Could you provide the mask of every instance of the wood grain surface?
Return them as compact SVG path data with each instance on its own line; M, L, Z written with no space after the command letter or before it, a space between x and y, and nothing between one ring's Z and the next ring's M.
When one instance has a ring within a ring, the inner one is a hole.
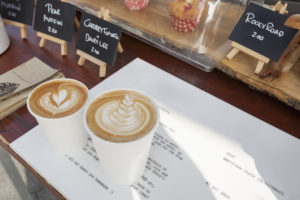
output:
M226 58L220 63L217 67L232 77L240 80L249 85L257 90L267 94L271 95L290 106L300 111L300 60L298 60L290 71L284 72L276 79L264 78L266 79L259 78L259 76L254 73L258 60L255 58L240 51L234 58L230 60ZM270 67L271 62L267 65L263 67L267 68ZM300 127L300 121L299 124Z
M114 73L137 57L141 58L167 72L211 94L248 113L300 139L300 112L269 96L258 92L250 88L245 84L237 80L232 79L221 71L215 70L209 73L204 72L144 43L123 33L121 40L124 50L123 54L118 54L114 67L107 66L107 77ZM60 45L48 41L43 49L39 47L39 39L32 27L27 27L28 35L28 40L21 40L18 28L8 25L7 30L11 40L11 44L8 50L4 54L0 55L0 75L35 56L50 66L62 72L67 77L76 79L83 82L89 89L106 78L99 78L99 70L98 66L87 61L83 66L80 67L76 64L79 58L76 54L75 44L76 32L75 30L72 42L68 44L68 51L67 56L62 57L60 54ZM24 134L38 124L29 113L25 105L23 107L0 121L0 144L26 167L54 193L58 198L63 199L63 197L9 147L8 144Z

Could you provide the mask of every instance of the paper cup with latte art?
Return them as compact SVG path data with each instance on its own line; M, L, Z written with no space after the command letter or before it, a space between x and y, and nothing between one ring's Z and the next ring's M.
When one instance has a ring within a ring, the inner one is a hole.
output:
M58 153L72 155L77 153L87 144L88 136L84 128L82 120L83 120L83 110L88 100L89 95L87 86L77 80L64 78L62 79L50 80L36 87L30 94L27 99L27 107L29 111L35 118L52 146Z
M87 131L91 137L102 167L107 176L113 183L121 185L130 185L139 179L142 175L145 169L146 162L149 154L153 136L159 122L159 112L155 103L146 95L138 91L129 89L116 89L105 92L97 97L88 104L84 112L84 124Z

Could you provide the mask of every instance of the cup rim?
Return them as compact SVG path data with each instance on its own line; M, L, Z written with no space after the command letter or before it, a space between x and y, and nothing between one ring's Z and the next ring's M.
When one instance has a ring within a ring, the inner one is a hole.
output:
M69 78L55 78L57 79L52 79L44 82L35 87L29 94L27 98L26 105L27 103L27 108L31 115L37 118L38 118L51 121L52 120L64 119L69 118L75 115L79 112L83 110L87 104L89 100L89 90L85 84L75 79ZM53 118L49 118L41 116L33 112L29 104L29 100L34 91L39 88L48 83L53 82L58 80L62 80L73 81L81 85L86 89L87 93L87 98L85 102L82 107L70 115L62 116L64 117Z
M125 144L132 143L136 142L148 136L149 134L152 130L156 130L159 125L160 119L159 108L157 104L151 96L139 90L131 88L115 88L113 89L109 89L102 92L91 99L87 104L84 110L83 117L83 119L84 127L89 136L94 136L108 143L117 144L122 145L120 144ZM86 114L89 107L92 102L104 94L108 93L109 92L115 91L118 90L129 90L134 91L140 93L150 99L154 106L156 111L156 119L157 119L155 124L149 133L146 134L134 140L122 142L117 142L106 140L98 136L91 130L87 124L86 119Z

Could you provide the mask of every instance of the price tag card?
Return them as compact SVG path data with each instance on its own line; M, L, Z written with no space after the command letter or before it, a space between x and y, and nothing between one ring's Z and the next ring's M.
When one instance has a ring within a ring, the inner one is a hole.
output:
M36 10L34 28L35 30L52 36L69 42L72 40L72 36L74 20L76 11L76 7L70 4L55 0L38 0Z
M278 61L281 56L297 32L297 30L288 27L284 25L285 22L289 16L287 15L283 15L263 7L259 6L255 4L250 4L246 9L244 13L231 34L229 39L247 47L252 50L257 52L269 58L274 61Z
M29 25L32 25L33 14L34 6L34 0L0 0L0 13L3 18L14 21Z
M122 28L104 20L92 15L86 13L82 13L81 21L78 35L77 39L76 48L83 51L88 54L112 66L114 63L120 38L122 32Z

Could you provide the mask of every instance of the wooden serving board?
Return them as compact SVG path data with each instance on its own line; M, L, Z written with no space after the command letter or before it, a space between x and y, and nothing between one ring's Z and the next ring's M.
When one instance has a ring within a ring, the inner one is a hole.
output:
M281 74L279 78L274 80L266 79L262 79L255 75L254 72L257 63L257 59L243 53L240 53L231 60L225 59L222 60L217 67L220 70L224 72L234 78L238 79L247 84L251 87L255 89L268 94L276 98L294 108L300 111L300 59L289 72Z

